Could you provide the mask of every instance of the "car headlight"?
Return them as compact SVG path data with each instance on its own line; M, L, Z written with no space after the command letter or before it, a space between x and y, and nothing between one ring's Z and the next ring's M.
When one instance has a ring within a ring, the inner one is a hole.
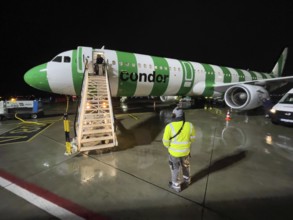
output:
M269 111L273 114L277 113L276 112L276 109L273 108Z

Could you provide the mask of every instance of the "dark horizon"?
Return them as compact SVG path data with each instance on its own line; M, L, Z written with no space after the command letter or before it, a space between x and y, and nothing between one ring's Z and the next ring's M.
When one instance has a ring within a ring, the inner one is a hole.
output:
M17 2L13 1L5 2L1 8L2 42L2 58L4 66L0 83L0 95L10 94L15 95L40 94L44 93L28 86L23 79L25 72L34 67L50 60L63 51L75 49L79 46L86 46L97 48L104 47L110 49L198 62L243 69L248 69L261 72L270 72L284 48L288 46L288 56L284 71L285 76L293 76L293 35L291 29L293 18L293 2L279 3L251 4L245 3L229 4L221 2L209 3L196 3L196 7L186 0L160 5L158 1L141 1L139 5L132 1L116 2L110 5L105 2L89 1L86 6L82 3L73 3L69 1L57 1L53 0L43 5L36 1Z

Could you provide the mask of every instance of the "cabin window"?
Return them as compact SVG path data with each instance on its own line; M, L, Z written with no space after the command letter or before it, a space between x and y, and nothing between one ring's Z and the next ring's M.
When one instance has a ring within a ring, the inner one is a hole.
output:
M168 68L166 67L164 67L164 70L168 70Z
M175 70L173 71L176 71L176 67L172 68Z
M135 67L135 63L132 63L132 67Z
M123 66L123 62L119 62L119 65L122 66Z
M116 65L116 63L114 59L112 62L112 65Z
M155 67L156 71L158 68L156 65Z
M141 63L138 63L138 67L141 68Z
M58 56L56 57L51 61L56 62L62 62L62 56Z
M149 68L152 69L152 65L150 63Z
M178 71L181 71L181 69L182 68L178 67Z
M126 66L128 67L129 66L129 62L126 62L125 65Z
M68 56L64 56L64 62L66 63L70 63L71 62L71 58Z
M147 66L148 65L144 64L144 68L147 68Z
M161 65L159 68L161 71L163 69Z

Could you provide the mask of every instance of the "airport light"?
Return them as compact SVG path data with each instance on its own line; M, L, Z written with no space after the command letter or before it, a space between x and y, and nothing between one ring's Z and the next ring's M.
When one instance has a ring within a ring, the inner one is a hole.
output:
M91 105L88 101L86 104L86 109L88 109L88 111L91 107Z

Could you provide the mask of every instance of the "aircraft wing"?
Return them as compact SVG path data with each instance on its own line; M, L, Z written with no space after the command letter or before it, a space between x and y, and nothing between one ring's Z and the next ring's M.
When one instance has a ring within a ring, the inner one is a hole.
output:
M232 86L242 84L246 84L255 85L264 86L268 87L270 91L271 91L285 85L289 82L293 82L293 76L287 76L285 77L281 77L265 79L260 80L248 81L239 82L227 83L220 83L214 84L214 90L221 93L226 91L226 90Z

